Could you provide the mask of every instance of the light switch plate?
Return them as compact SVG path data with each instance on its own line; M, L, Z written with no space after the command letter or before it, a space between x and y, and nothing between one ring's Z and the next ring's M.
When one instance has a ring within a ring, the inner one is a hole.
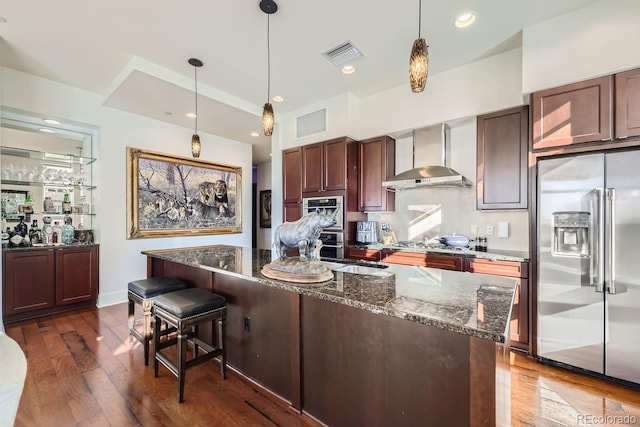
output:
M494 227L492 225L488 225L487 227L486 225L486 232L487 236L492 236L494 231Z
M509 236L509 223L507 222L499 222L498 225L498 237L501 238L508 238Z
M477 225L471 225L470 232L473 235L477 235L478 231L478 229Z

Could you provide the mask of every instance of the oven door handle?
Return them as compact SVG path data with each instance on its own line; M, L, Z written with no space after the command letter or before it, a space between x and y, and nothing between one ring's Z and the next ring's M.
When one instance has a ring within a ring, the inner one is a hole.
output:
M322 247L325 248L323 247L332 248L343 248L343 245L331 245L323 244Z

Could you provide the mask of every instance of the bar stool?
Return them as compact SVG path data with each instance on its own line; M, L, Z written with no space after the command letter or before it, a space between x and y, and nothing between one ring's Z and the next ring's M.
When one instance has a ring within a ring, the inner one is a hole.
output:
M151 326L152 315L151 311L155 297L164 293L184 289L188 286L183 282L176 279L165 277L154 277L133 281L128 283L128 322L130 337L130 344L133 344L133 338L135 338L144 345L144 356L145 366L147 366L149 361L149 347L153 332ZM135 304L139 304L142 308L143 318L136 321L135 316ZM136 327L141 324L143 325L141 333Z
M153 308L154 322L154 376L158 377L158 361L171 371L178 379L178 402L183 402L185 377L186 369L216 357L221 356L220 367L222 379L226 379L226 301L224 297L203 289L193 288L186 289L160 295L155 300ZM215 347L197 338L199 324L210 321L217 321L217 346ZM163 341L160 331L161 321L177 330L176 336L166 337ZM175 363L159 350L175 345L177 343L177 359ZM189 340L193 346L193 357L187 361L187 344ZM203 354L199 354L198 348L203 349Z

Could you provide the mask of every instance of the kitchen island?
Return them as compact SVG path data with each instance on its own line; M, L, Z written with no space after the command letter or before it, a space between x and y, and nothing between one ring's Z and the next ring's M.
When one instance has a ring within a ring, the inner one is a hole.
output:
M510 425L510 411L508 322L515 284L515 279L400 265L378 268L333 264L334 280L313 284L297 284L268 279L260 274L261 267L271 261L270 251L228 246L210 246L193 248L146 251L148 276L169 276L184 280L190 286L207 289L224 296L228 303L227 361L231 367L266 389L289 402L294 410L303 411L329 425L457 425ZM203 328L205 338L212 332Z

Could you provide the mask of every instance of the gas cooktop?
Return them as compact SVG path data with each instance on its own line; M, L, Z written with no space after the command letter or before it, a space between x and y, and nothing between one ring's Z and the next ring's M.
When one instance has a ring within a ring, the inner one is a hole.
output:
M471 249L467 246L462 247L448 246L439 242L429 241L398 241L388 246L395 248L425 249L452 250L452 251L463 252L468 251Z

